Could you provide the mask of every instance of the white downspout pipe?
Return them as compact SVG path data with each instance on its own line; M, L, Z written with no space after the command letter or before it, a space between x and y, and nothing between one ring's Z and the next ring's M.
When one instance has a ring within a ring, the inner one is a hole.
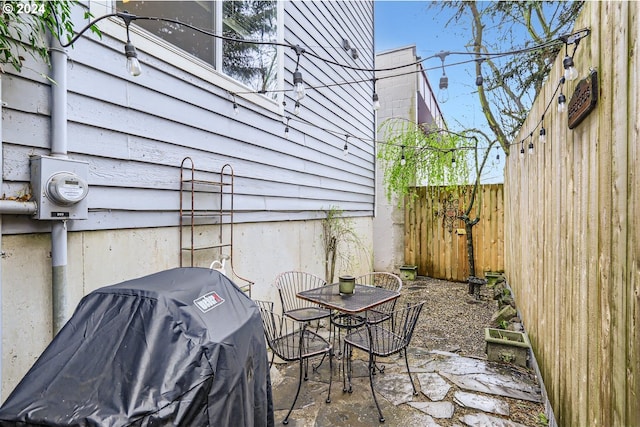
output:
M2 393L3 380L2 371L3 363L2 365L3 351L2 345L3 337L3 330L2 319L3 309L2 286L2 262L0 262L0 402L3 402ZM2 93L2 73L0 73L0 193L2 192L3 178L3 154L2 111L3 106ZM4 252L2 249L2 216L0 213L0 256L4 256Z
M50 49L52 76L55 83L51 83L51 157L67 158L67 53L61 46L56 37L52 36ZM53 337L57 334L64 325L68 319L69 293L67 279L67 231L66 220L61 221L52 221L51 240L52 272L52 307Z

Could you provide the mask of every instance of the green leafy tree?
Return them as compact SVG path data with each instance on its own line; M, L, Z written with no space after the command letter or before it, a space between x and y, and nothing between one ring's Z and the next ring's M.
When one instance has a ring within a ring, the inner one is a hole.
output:
M584 2L513 1L483 2L452 0L432 3L431 7L453 14L447 25L471 22L468 51L475 54L475 76L482 76L484 81L476 93L491 135L476 129L444 137L448 132L439 132L416 124L393 121L383 124L382 128L386 141L377 152L385 170L384 182L387 195L399 194L401 203L415 184L442 185L450 186L470 182L465 169L470 163L476 169L470 180L474 182L472 195L459 218L465 225L470 276L475 276L472 228L481 219L472 213L477 200L480 177L493 147L497 142L508 155L509 144L520 129L534 100L548 77L551 64L565 46L560 42L571 30ZM520 47L520 53L503 57L486 55L490 53L516 49ZM521 46L523 31L530 36ZM471 159L462 153L473 153ZM475 148L467 147L471 140ZM470 293L475 289L470 281ZM542 47L529 50L536 45Z
M413 190L417 185L446 186L451 189L469 182L470 175L474 184L467 206L463 206L462 213L457 217L465 223L467 246L467 253L470 277L475 277L475 269L473 239L473 228L480 220L478 214L480 210L476 203L481 174L486 165L495 141L490 141L488 135L476 129L461 133L452 132L445 129L430 128L406 120L390 119L382 124L381 133L385 142L379 146L378 157L383 166L385 191L389 201L394 194L399 196L400 204L408 197L416 196ZM470 281L469 292L474 293L478 290ZM484 141L484 146L480 145L479 141Z
M468 139L463 135L458 135L439 129L426 127L407 120L393 118L384 122L379 129L385 143L378 148L378 158L384 162L384 181L386 194L389 200L396 194L401 198L410 195L412 187L420 184L429 185L444 185L451 186L460 185L468 182L469 166L463 149Z
M475 74L483 76L484 84L478 87L477 96L489 128L504 150L508 155L510 141L515 137L527 116L532 103L548 76L551 64L564 47L563 43L547 43L561 38L571 31L573 25L584 3L583 1L503 1L487 2L465 1L432 2L432 6L446 12L454 12L447 25L458 25L469 20L471 24L468 50L483 60L475 61ZM517 48L522 49L522 53L500 57L489 57L483 54L491 52L500 52ZM522 36L523 32L529 36L522 46ZM534 50L524 50L535 46L544 46Z
M276 46L265 44L225 41L223 45L223 68L225 73L243 82L259 92L264 92L274 89L276 81L277 57ZM223 6L223 35L232 38L252 40L264 42L276 42L277 31L277 1L224 1Z
M53 1L33 0L29 2L21 1L2 1L0 14L0 72L5 72L4 66L8 65L18 72L22 72L25 55L29 55L44 62L49 66L49 46L47 38L48 33L54 34L61 40L68 42L74 36L74 27L71 17L71 7L79 2L75 0L59 0ZM100 34L96 26L92 26L91 31ZM85 20L91 16L87 10L85 14Z

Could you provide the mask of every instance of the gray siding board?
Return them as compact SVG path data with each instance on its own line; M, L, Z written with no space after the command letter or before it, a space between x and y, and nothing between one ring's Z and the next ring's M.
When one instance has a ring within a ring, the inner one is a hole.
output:
M14 110L26 113L49 115L50 86L25 77L24 75L3 74L2 78L3 94L2 101L6 104L3 108L3 115L6 109L10 111ZM21 89L27 85L29 86L29 96L25 96Z
M222 117L213 112L206 113L200 109L177 105L175 111L181 111L170 120L164 116L159 122L157 116L152 115L153 111L122 109L117 106L103 103L99 100L76 95L69 97L74 106L69 118L75 123L104 129L114 121L120 122L111 127L116 131L125 132L136 136L168 143L193 147L253 161L264 160L264 147L273 153L290 155L307 161L316 159L324 164L334 157L326 155L326 143L319 140L322 136L316 127L300 124L309 135L319 135L315 140L308 140L304 147L283 138L285 125L280 121L271 121L262 129L251 126ZM344 141L338 138L335 148L341 151ZM311 148L318 152L311 157L307 151ZM272 164L282 164L281 159L275 157ZM207 130L201 123L209 124L211 130ZM179 120L180 116L184 116L185 120ZM241 138L250 143L244 143ZM161 103L159 101L150 105ZM291 127L296 126L290 122Z
M118 228L118 225L127 224L127 228L177 227L174 233L178 234L177 217L176 212L146 212L142 215L134 211L110 210L91 212L88 220L68 221L68 231L75 232L93 230L107 230ZM325 218L324 210L336 204L332 202L311 211L293 209L288 211L258 212L237 212L233 219L238 223L279 222L284 221L316 220ZM26 216L3 215L2 234L50 233L52 224L48 221L34 221ZM357 217L370 215L368 208L360 210L345 210L345 217Z
M21 144L28 147L39 148L47 148L50 144L50 137L49 126L50 122L49 117L30 113L25 113L15 110L3 109L2 118L3 116L3 141L16 144Z
M125 75L122 42L104 33L102 39L83 37L69 52L68 87L68 149L70 158L89 162L89 219L69 223L70 230L176 226L178 221L180 161L187 156L194 158L198 179L216 179L222 165L230 162L235 172L237 222L317 219L324 217L323 210L336 205L348 216L369 216L373 214L374 190L374 148L368 138L374 138L374 117L371 107L371 83L309 90L300 119L311 121L313 125L291 121L291 139L285 139L282 116L238 97L241 113L234 117L231 99L227 91L141 51L145 75L137 80ZM3 110L3 191L8 195L18 195L28 190L30 154L47 154L50 141L50 84L36 73L7 74L3 78L3 96L8 105ZM355 3L315 5L311 2L287 2L285 19L290 27L285 30L285 39L309 45L322 56L349 64L350 56L341 49L323 48L339 44L343 35L352 40L372 38L372 34L360 36L368 17L360 11L372 10L372 5ZM367 73L339 69L312 59L304 59L305 80L326 84L357 79ZM6 216L2 229L7 233L48 232L50 223L17 216ZM285 49L285 86L291 88L292 51ZM342 157L343 133L361 136L365 141L349 138L350 155ZM48 72L42 64L32 61L31 68ZM361 51L360 63L374 62ZM287 115L294 108L290 97L287 104ZM348 34L335 31L344 26ZM303 16L313 10L310 20ZM344 15L335 14L344 6Z
M367 194L361 194L355 193L348 196L343 192L328 189L320 192L314 187L292 186L286 186L280 194L271 192L239 193L234 196L234 208L239 211L247 210L251 211L268 209L283 210L298 209L302 203L307 207L320 201L324 203L333 200L356 205L371 203L371 196ZM156 189L106 187L92 186L87 197L90 209L109 209L142 211L155 210L171 210L175 211L179 209L179 192ZM196 209L201 210L219 210L219 199L217 195L202 193L198 193L195 197ZM190 208L190 195L186 195L184 209Z
M137 144L130 144L136 148L129 151L137 154L124 159L102 157L73 153L68 156L73 159L88 162L90 167L89 184L94 185L153 188L178 189L180 173L176 167L182 159L181 155L190 155L194 160L196 167L196 179L217 180L219 171L223 164L218 155L209 153L203 154L180 152L176 147L171 152L163 151L157 155L168 154L172 164L158 164L149 162L148 153L153 153L154 146L137 148ZM348 192L366 192L373 183L372 177L364 175L354 175L347 164L337 168L321 163L304 163L302 159L297 160L299 169L292 168L293 159L283 160L281 156L269 154L274 157L272 166L256 167L255 161L239 160L232 165L236 176L236 192L242 189L242 177L274 183L293 183L304 186L321 188L333 188ZM29 181L29 156L34 154L47 155L46 149L34 150L30 147L5 143L3 155L5 160L4 179L10 181ZM134 156L138 161L130 161Z
M368 135L364 135L357 130L373 122L373 113L371 107L372 84L366 82L358 84L335 86L328 88L320 88L312 90L307 99L303 100L305 106L313 112L317 112L320 117L335 116L336 110L345 112L331 120L332 126L324 125L328 128L334 128L339 127L344 133L359 134L366 138L373 139L373 131ZM325 8L319 9L323 2L297 2L292 7L299 12L290 16L288 30L291 43L298 43L302 45L319 46L313 49L318 55L331 59L337 62L362 67L373 67L373 59L367 64L359 62L366 56L363 52L358 61L354 62L349 56L347 60L342 55L334 56L339 51L333 47L340 47L340 42L333 39L331 47L306 32L308 28L318 28L317 34L334 34L334 29L323 27L329 19L321 19L328 13ZM310 58L301 61L300 66L304 73L305 81L309 86L348 82L372 78L372 74L348 69L326 63ZM367 86L369 90L360 91L354 98L352 87ZM286 62L289 68L287 72L292 72L295 65L295 57ZM332 95L329 101L323 93Z

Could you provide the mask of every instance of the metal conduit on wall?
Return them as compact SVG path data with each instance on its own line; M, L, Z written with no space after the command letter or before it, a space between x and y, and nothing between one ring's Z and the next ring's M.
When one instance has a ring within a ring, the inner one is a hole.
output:
M67 158L67 53L61 46L57 38L52 36L50 46L51 66L53 79L56 83L51 85L51 157ZM51 235L52 275L52 291L53 335L60 331L67 319L68 312L67 259L67 232L66 221L53 221Z

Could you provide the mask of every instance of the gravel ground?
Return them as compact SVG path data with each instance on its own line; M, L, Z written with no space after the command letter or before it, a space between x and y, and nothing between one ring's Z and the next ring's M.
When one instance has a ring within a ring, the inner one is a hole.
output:
M418 276L415 281L404 281L401 298L408 302L426 301L412 340L412 345L429 349L434 349L454 352L464 356L486 357L485 350L484 328L490 326L491 317L497 309L497 302L493 300L492 291L485 286L481 287L480 294L478 299L468 293L468 284L441 280Z

